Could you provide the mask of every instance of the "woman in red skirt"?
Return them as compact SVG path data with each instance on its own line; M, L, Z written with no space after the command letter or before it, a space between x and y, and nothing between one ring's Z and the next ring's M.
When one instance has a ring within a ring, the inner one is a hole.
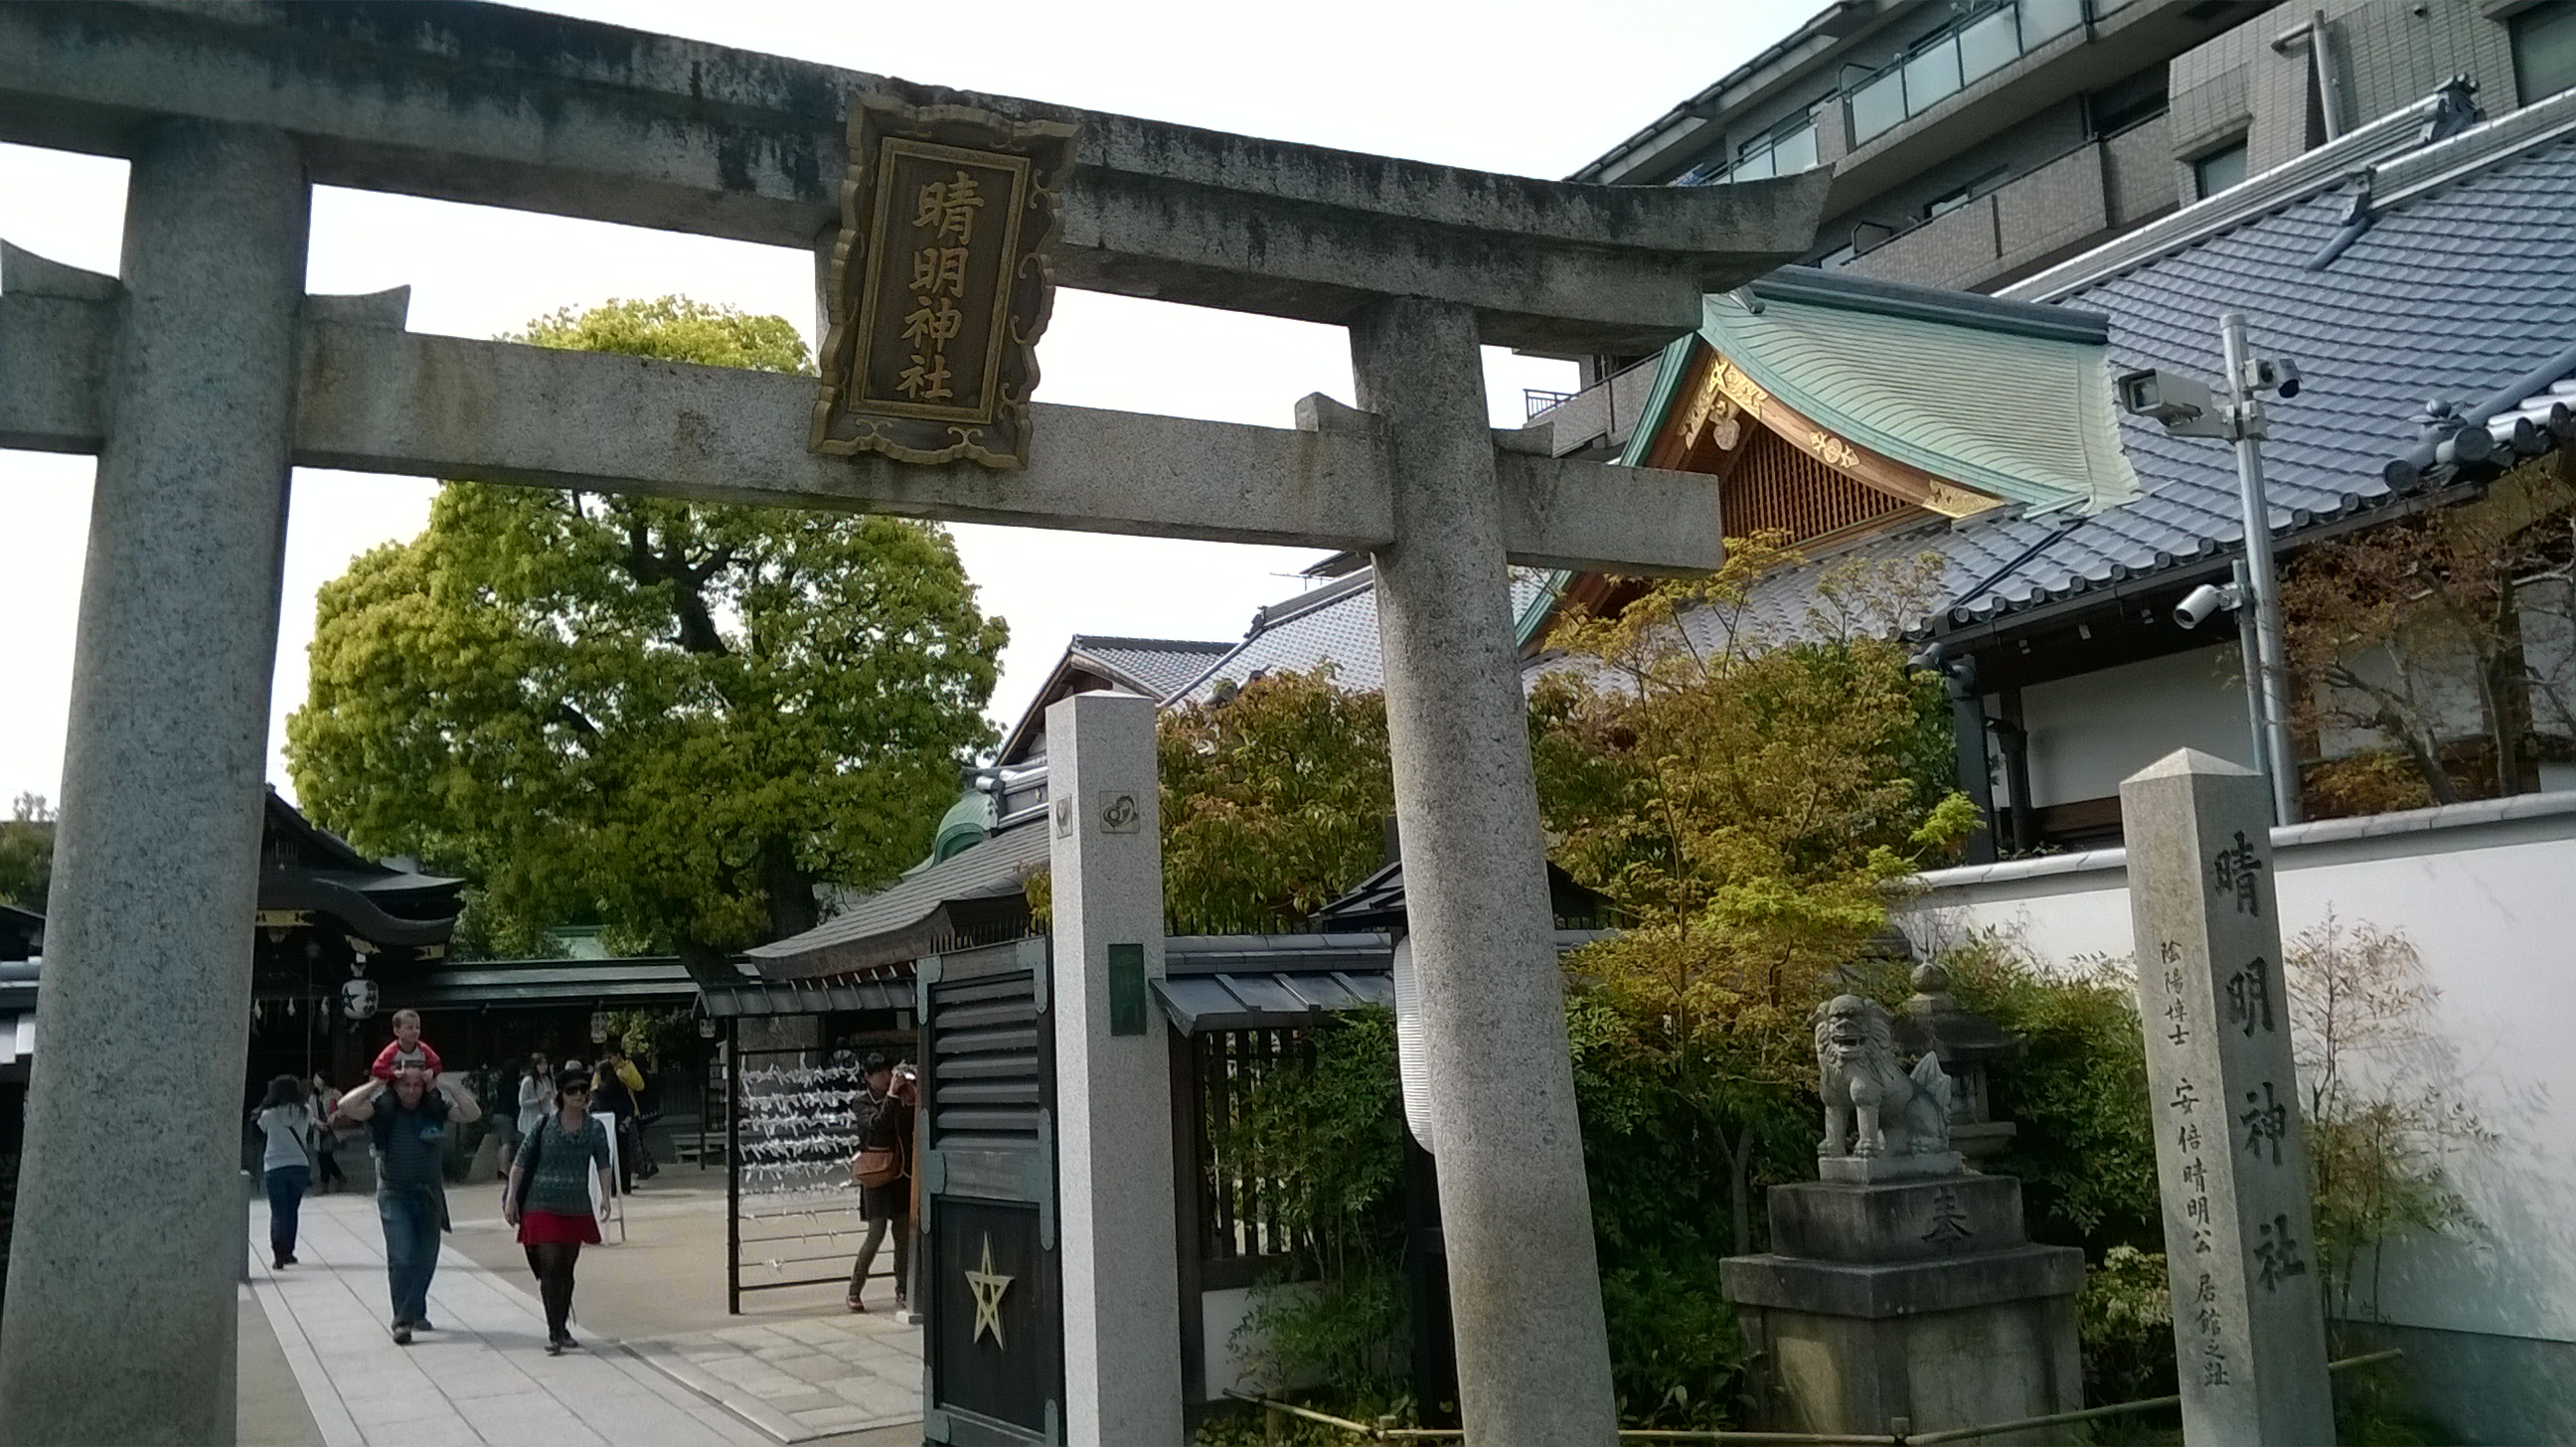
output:
M549 1333L546 1351L553 1356L576 1344L568 1333L575 1265L581 1246L600 1242L599 1212L606 1210L609 1194L605 1173L611 1158L606 1128L588 1114L589 1078L568 1069L557 1076L557 1109L525 1136L511 1169L505 1192L505 1218L514 1226L539 1285Z

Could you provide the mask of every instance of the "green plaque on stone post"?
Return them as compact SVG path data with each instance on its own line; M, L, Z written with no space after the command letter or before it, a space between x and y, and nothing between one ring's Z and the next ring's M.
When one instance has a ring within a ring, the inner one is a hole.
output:
M1106 946L1108 969L1110 1034L1114 1037L1141 1036L1146 1033L1146 991L1142 945L1132 943L1113 943Z

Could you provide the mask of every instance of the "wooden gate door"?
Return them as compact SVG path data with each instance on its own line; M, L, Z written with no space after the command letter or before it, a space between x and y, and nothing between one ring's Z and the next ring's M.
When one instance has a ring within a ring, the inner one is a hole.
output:
M976 1447L982 1444L1049 1444L1062 1441L1063 1362L1053 1112L1055 1100L1048 940L1032 938L924 959L916 981L924 1038L922 1167L925 1334L924 1436L930 1441Z

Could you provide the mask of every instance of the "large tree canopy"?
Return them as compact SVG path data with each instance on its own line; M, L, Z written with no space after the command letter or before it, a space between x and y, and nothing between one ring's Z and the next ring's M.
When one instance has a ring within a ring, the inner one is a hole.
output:
M454 481L443 487L420 538L371 550L320 592L307 704L288 720L288 765L305 809L367 850L410 853L476 881L479 922L498 948L534 950L554 925L598 922L625 949L675 949L696 960L814 924L817 883L880 886L924 853L963 762L993 739L983 715L1007 628L984 614L943 529L893 518L568 493ZM668 298L543 317L516 341L779 371L808 371L804 345L785 320Z

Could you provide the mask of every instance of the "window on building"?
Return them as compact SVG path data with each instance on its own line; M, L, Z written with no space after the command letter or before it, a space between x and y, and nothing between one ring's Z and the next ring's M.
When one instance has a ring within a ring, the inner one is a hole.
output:
M2566 0L2547 0L2511 17L2510 31L2518 104L2531 104L2576 86L2576 4Z
M2086 95L2087 121L2091 138L2101 139L2116 135L2167 111L2169 103L2166 66L2159 64Z
M2193 162L2197 196L2206 199L2243 182L2247 175L2247 144L2240 141L2230 147L2204 155Z

